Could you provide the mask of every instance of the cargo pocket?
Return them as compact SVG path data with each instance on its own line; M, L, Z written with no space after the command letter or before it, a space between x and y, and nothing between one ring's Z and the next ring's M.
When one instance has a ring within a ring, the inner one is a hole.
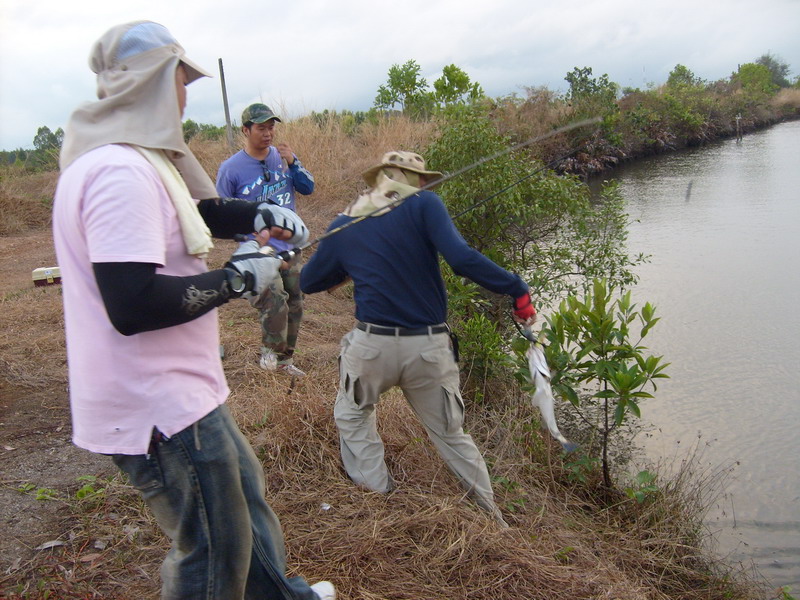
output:
M458 365L454 358L453 351L448 347L438 347L421 352L420 356L428 368L428 375L433 379L437 379L444 382L450 382L455 381L455 385L458 386L459 374Z
M452 350L447 346L441 346L420 352L420 356L423 362L427 367L427 374L419 373L419 377L426 377L430 383L437 383L441 385L440 392L442 396L442 409L441 416L444 433L450 435L459 433L463 430L464 406L459 389L459 375L458 366L454 359Z
M376 360L380 355L380 349L356 344L351 344L343 348L340 356L340 389L350 400L354 404L359 407L364 406L368 396L364 388L363 375L376 368Z
M465 409L463 401L458 390L450 390L442 388L444 400L444 407L445 431L449 434L456 434L463 431L464 413Z

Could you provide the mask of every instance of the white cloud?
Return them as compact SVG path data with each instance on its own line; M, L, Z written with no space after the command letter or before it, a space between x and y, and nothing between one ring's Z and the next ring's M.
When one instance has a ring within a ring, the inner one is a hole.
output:
M711 4L688 0L604 0L576 0L560 4L530 0L497 0L469 5L460 0L410 0L393 6L368 0L300 0L282 5L231 0L227 2L142 0L131 6L93 0L71 3L43 0L33 3L5 2L0 17L0 149L30 147L38 126L63 127L76 104L94 98L94 77L86 64L91 45L109 27L129 20L148 19L166 24L194 60L216 74L218 58L223 59L232 117L238 120L244 106L258 99L280 107L291 117L322 109L368 110L391 65L415 59L430 83L446 64L456 63L493 96L517 92L525 86L546 86L554 90L565 90L564 76L575 67L591 67L595 75L606 74L621 86L646 87L648 83L661 84L675 64L683 64L701 78L713 80L726 77L740 65L769 51L789 64L795 76L800 70L800 45L795 28L800 19L800 3L796 0L764 0L756 6L749 0L725 0ZM220 125L224 120L219 79L192 84L186 118Z

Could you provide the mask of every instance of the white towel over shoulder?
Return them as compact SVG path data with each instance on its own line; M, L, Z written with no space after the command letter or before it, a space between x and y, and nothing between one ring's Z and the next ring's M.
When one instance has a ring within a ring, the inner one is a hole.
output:
M203 259L213 247L210 231L202 218L185 182L172 162L168 159L163 150L157 150L134 145L130 146L136 150L145 157L158 173L175 207L188 253Z

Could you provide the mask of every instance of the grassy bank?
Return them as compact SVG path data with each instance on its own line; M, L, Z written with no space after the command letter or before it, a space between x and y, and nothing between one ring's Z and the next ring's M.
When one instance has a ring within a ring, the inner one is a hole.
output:
M568 136L560 136L530 148L530 152L545 163L566 155L554 165L559 172L590 176L600 175L623 163L652 155L676 151L746 134L783 121L800 118L800 88L785 88L770 94L747 94L731 82L720 81L713 84L666 84L650 90L628 90L620 99L604 104L593 95L568 102L544 88L528 88L525 97L515 97L493 100L493 118L499 130L507 133L514 142L530 139L562 124L588 117L602 117L602 123L592 131L582 130Z
M225 369L232 391L230 407L264 464L269 502L282 519L293 574L334 581L343 600L500 599L755 599L769 596L758 576L749 569L716 561L708 550L702 516L720 490L723 474L698 472L691 462L658 481L658 490L639 503L620 492L603 490L595 477L575 478L577 468L540 431L535 410L511 380L489 403L467 402L466 426L487 458L500 506L512 528L501 531L468 501L429 443L413 414L396 391L386 394L378 413L389 466L399 488L387 496L359 490L348 481L340 466L332 408L336 388L338 340L352 325L352 301L346 289L308 297L296 361L310 375L295 383L258 369L259 334L255 311L245 302L231 302L219 310ZM20 495L50 489L39 505L56 511L58 523L48 537L30 541L31 548L54 539L63 543L34 552L0 574L0 598L156 598L159 592L158 566L168 546L133 489L115 475L55 485L45 481L3 482ZM279 132L317 178L315 195L300 200L300 212L316 236L363 185L359 174L390 148L423 149L436 134L435 124L397 118L343 131L335 118L320 125L308 120L282 124ZM2 294L0 369L5 392L64 411L69 403L59 287L35 289L24 278ZM28 173L12 167L3 169L0 184L0 232L31 244L50 245L49 210L57 173ZM193 139L191 146L211 175L230 151L221 143ZM211 268L220 267L233 250L232 242L220 241L209 259ZM15 255L0 270L31 272L24 255ZM534 132L520 129L514 135L522 137Z

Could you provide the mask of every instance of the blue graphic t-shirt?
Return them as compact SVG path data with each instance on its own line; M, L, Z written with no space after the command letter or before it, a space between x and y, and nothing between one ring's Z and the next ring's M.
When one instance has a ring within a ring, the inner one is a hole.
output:
M314 187L314 178L300 163L296 157L292 164L285 169L278 150L273 145L263 161L255 159L242 150L232 156L221 164L217 175L216 188L220 197L235 198L256 202L269 202L296 211L295 191L305 195L312 194ZM290 249L291 245L283 241L270 239L269 245L279 251Z

